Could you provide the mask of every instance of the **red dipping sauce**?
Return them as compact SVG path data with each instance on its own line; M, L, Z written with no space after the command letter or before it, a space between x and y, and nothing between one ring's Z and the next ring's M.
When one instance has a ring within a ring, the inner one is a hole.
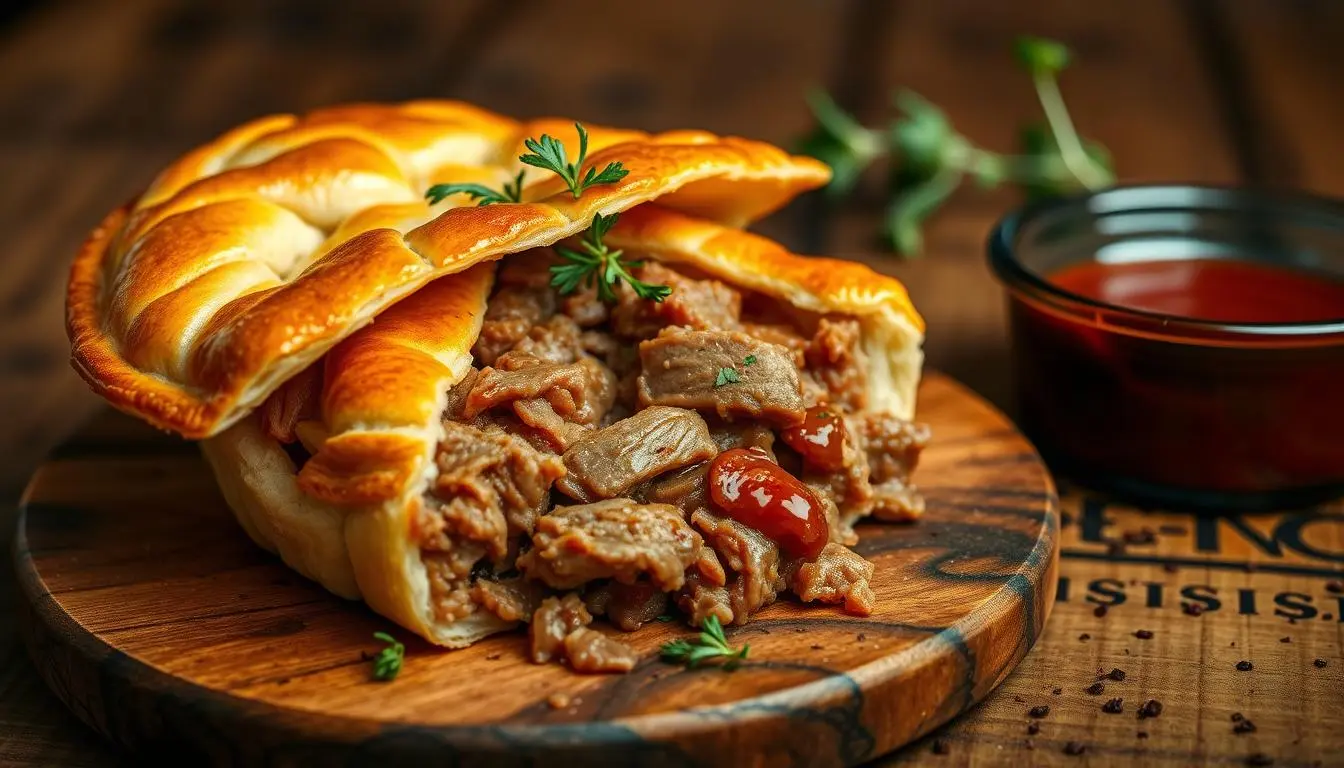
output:
M1196 259L1144 261L1114 264L1087 262L1047 275L1048 282L1079 296L1120 307L1177 317L1232 323L1319 323L1344 317L1344 281L1298 271L1244 261L1208 258Z
M1344 492L1344 243L1344 209L1338 210L1338 251L1319 248L1330 240L1313 229L1306 248L1293 250L1294 223L1249 221L1243 212L1199 209L1161 218L1150 208L1132 212L1105 197L1121 193L1182 191L1237 196L1250 193L1181 187L1117 189L1048 209L1038 222L1031 212L1006 219L991 239L991 264L1008 289L1019 422L1056 471L1139 502L1218 510L1271 508L1309 503ZM1200 236L1183 242L1184 232L1154 237L1151 227L1171 221L1173 227L1198 227ZM1308 269L1274 253L1284 247L1317 268ZM1263 254L1226 233L1265 245ZM1218 244L1239 257L1221 255ZM1265 238L1267 228L1282 240Z

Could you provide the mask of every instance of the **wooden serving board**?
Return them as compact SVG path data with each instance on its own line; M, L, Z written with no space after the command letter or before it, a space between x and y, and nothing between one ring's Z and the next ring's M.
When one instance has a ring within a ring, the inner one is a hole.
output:
M1006 677L1037 639L1056 597L1059 522L1055 489L1036 453L1003 416L949 378L930 373L920 392L920 417L932 425L935 436L915 477L928 499L928 515L916 525L865 525L859 550L876 563L877 611L866 619L785 599L729 633L731 642L751 644L750 661L734 672L674 668L656 659L660 643L691 632L681 623L653 623L626 638L646 657L629 675L581 676L561 666L527 663L525 632L513 632L452 652L410 639L403 673L392 683L373 682L365 655L378 649L373 632L406 633L360 605L330 595L255 547L234 522L194 446L156 434L123 417L105 418L73 439L36 473L24 499L15 546L24 638L45 681L83 721L118 743L158 758L204 757L217 764L603 764L842 765L874 758L934 729L974 705Z

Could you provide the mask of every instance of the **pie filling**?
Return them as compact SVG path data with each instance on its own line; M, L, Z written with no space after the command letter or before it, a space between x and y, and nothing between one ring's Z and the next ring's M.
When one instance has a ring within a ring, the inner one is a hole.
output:
M563 659L579 671L621 671L635 664L631 650L586 626L599 615L626 632L676 611L698 627L709 615L738 626L786 591L803 601L834 603L863 616L873 609L872 564L853 551L855 520L870 515L883 520L910 520L922 513L922 501L908 479L929 436L927 428L887 414L865 413L867 364L857 320L805 312L678 267L648 262L634 273L641 281L673 288L663 303L641 299L622 283L615 304L602 303L592 288L564 297L551 288L549 266L558 262L548 248L507 257L500 266L469 372L449 393L435 477L413 528L430 578L434 614L445 622L483 611L531 624L533 660Z

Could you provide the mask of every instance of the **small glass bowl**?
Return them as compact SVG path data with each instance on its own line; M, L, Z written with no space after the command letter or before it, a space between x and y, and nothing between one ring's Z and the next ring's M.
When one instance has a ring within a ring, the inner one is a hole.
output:
M1309 323L1228 323L1169 316L1099 302L1061 289L1047 279L1053 272L1094 259L1219 257L1240 259L1344 278L1344 203L1309 196L1230 188L1166 185L1121 187L1033 206L1007 216L994 228L988 243L990 264L1008 292L1014 371L1021 424L1053 468L1082 482L1143 504L1210 510L1238 511L1299 506L1344 494L1344 306L1335 320Z

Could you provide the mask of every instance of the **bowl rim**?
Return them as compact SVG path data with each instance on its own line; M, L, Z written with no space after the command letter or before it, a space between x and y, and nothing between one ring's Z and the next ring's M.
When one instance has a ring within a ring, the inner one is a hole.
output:
M1251 187L1177 183L1118 185L1091 192L1040 201L1016 209L1003 216L991 229L987 242L988 262L1001 283L1012 293L1054 313L1135 335L1153 336L1171 341L1195 341L1235 346L1264 345L1332 344L1344 341L1344 317L1310 322L1226 322L1143 310L1101 301L1061 288L1021 262L1017 256L1017 239L1023 227L1052 213L1081 205L1085 211L1097 213L1158 208L1178 211L1179 205L1126 204L1127 198L1165 192L1176 198L1198 199L1215 208L1283 206L1336 221L1344 232L1344 200L1302 192Z

